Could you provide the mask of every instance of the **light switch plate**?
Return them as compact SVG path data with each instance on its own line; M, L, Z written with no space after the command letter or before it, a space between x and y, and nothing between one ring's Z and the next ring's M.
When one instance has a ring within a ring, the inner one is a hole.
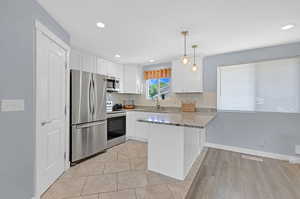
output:
M16 99L12 100L1 100L1 112L7 112L20 111L24 111L24 100L22 99Z

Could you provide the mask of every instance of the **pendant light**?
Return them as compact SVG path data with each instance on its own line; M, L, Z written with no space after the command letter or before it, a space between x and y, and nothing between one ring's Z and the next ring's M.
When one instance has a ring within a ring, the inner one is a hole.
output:
M182 31L181 33L184 37L184 55L181 59L182 64L186 65L186 64L190 63L189 62L186 51L187 47L186 41L187 39L186 38L188 34L188 31Z
M196 58L196 48L199 46L197 45L193 45L192 47L194 50L194 61L192 69L192 71L195 71L193 72L197 71Z

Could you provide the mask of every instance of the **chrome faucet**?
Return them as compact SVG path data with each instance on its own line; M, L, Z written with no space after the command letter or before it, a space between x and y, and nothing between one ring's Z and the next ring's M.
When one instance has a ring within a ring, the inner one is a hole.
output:
M158 111L161 107L159 101L159 96L157 96L156 99L156 108Z

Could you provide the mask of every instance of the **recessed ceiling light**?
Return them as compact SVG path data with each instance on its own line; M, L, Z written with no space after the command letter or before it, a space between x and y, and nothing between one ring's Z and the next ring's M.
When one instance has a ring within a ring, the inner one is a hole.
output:
M154 59L150 59L150 60L148 61L152 63L156 61Z
M121 56L118 54L115 55L116 58L120 58Z
M284 30L288 30L291 29L295 27L295 25L291 24L289 24L284 26L280 29Z
M105 24L101 22L99 22L95 24L98 26L96 27L101 28L105 28Z

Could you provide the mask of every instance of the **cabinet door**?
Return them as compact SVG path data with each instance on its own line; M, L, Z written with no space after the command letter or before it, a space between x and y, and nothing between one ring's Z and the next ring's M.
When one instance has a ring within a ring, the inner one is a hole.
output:
M83 71L95 73L97 72L96 65L96 57L92 55L85 53L82 54L83 59L82 68Z
M180 60L175 60L177 61L173 61L172 66L172 91L176 93L184 92L185 87L185 83L184 78L187 78L185 72L186 74L186 69L183 67L187 67L189 66L182 65L180 62Z
M81 53L82 59L82 63L81 61L82 66L81 66L83 71L88 72L90 72L90 67L89 58L87 54L83 53Z
M135 71L134 66L126 66L128 65L124 66L124 93L134 93L135 91L135 85L136 87L135 83L134 78L135 80Z
M136 116L135 127L135 135L137 139L143 141L147 141L148 137L148 129L147 129L145 124L147 123L139 122L136 120L139 119L147 118L148 114L143 112L137 112L135 118Z
M139 73L140 69L139 66L133 65L125 65L124 68L124 83L123 90L124 88L124 93L135 94L140 94L141 85L141 81L140 79L141 74Z
M96 73L97 73L97 57L93 55L90 57L91 61L91 72Z
M188 93L199 92L203 92L203 87L202 66L202 58L197 58L197 71L192 71L192 64L183 65L180 61L180 60L173 61L172 68L172 91L176 93Z
M134 138L135 136L135 113L133 112L128 111L126 114L126 137L129 138Z
M115 64L111 62L107 61L107 70L108 76L115 77L116 77L116 64Z
M119 87L120 85L119 92L122 93L123 93L123 86L124 84L123 79L124 81L123 72L123 65L120 64L116 64L116 77L119 81Z
M106 77L107 73L107 65L105 61L105 60L98 58L97 59L97 73L103 75L105 75Z
M138 94L142 94L143 88L143 79L142 68L139 66L137 66L136 69L136 93Z
M115 64L115 77L119 79L122 79L123 77L123 65L119 64Z
M72 69L81 70L81 55L77 50L73 49L72 48L70 55L70 68Z
M189 77L190 77L188 83L189 84L188 89L189 92L203 92L203 76L202 69L203 71L202 63L202 59L197 59L197 71L192 71L190 68L189 73L190 74ZM191 67L192 69L192 66Z

